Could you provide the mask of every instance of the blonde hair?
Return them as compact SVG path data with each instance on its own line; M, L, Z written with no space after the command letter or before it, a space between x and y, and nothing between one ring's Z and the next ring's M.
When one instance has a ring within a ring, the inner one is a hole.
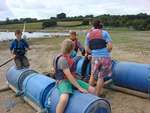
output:
M61 51L63 54L67 54L71 52L73 50L74 46L73 42L71 42L73 41L69 39L65 39L62 43L62 44L61 48L62 47Z

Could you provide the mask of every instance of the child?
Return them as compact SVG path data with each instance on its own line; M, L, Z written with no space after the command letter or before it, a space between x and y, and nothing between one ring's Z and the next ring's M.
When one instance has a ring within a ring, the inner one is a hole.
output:
M25 55L28 49L29 51L30 49L28 43L23 39L21 38L22 34L22 32L20 30L16 30L15 33L16 39L12 41L11 45L10 46L10 50L14 58L14 59L16 66L17 69L28 68L29 66L29 62L26 56Z
M71 33L70 31L70 38L74 43L74 53L76 53L77 55L78 49L80 50L82 55L84 56L85 54L85 50L81 43L79 41L77 37L76 36L76 32L72 31Z
M73 50L74 46L73 42L69 39L65 39L62 44L62 49L61 54L56 57L53 62L53 64L55 71L55 77L57 81L57 87L60 94L60 99L57 105L56 109L56 113L64 113L65 108L69 100L69 99L70 94L73 94L73 88L75 88L80 91L80 92L85 93L89 92L94 94L95 92L95 88L86 83L80 80L77 80L74 71L74 62L72 58L70 56L71 51Z
M90 84L93 85L94 85L96 79L97 82L96 85L96 95L99 96L102 94L102 90L104 83L104 77L108 75L111 75L111 57L110 53L112 49L112 40L108 32L102 29L102 25L100 21L99 20L95 20L93 24L94 29L93 27L88 33L86 37L86 49L87 53L91 53L92 58L91 65L92 63L91 71Z

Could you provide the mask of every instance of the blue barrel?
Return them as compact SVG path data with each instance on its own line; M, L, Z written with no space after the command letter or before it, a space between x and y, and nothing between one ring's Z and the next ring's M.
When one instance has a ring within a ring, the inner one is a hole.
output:
M53 88L55 84L55 80L48 77L44 75L40 74L36 73L38 74L32 74L32 75L27 77L24 81L23 84L24 96L28 97L30 100L34 102L41 107L43 107L46 97L49 91Z
M148 93L150 89L149 90L150 86L150 80L149 82L150 74L150 64L143 64L131 62L116 62L113 69L113 73L112 75L114 84L119 86L135 90Z
M73 59L75 63L75 69L77 65L79 60L82 59L82 56L77 56L73 58Z
M74 59L76 66L76 73L80 76L84 77L88 80L90 78L91 70L91 61L86 62L85 59L87 58L84 57L78 56L74 58ZM106 81L112 79L112 76L106 76L104 79L104 81ZM116 63L116 61L115 60L112 60L112 71L114 67ZM83 66L85 66L85 69L83 69Z
M106 100L98 97L91 94L84 94L77 91L75 91L73 95L70 96L69 102L66 109L64 113L111 113L111 108L109 102ZM59 94L57 88L55 87L49 95L48 95L46 100L48 100L45 103L45 107L48 108L48 112L51 113L56 113L56 107L59 100Z
M76 73L80 76L85 77L83 78L89 79L90 74L91 70L91 65L90 61L87 61L86 57L81 57L81 58L77 60L76 65Z
M33 73L37 73L37 72L28 68L21 69L19 70L15 68L17 67L13 66L10 68L9 68L6 74L6 78L9 83L10 84L15 87L18 91L21 91L22 89L23 82L27 76L28 76Z

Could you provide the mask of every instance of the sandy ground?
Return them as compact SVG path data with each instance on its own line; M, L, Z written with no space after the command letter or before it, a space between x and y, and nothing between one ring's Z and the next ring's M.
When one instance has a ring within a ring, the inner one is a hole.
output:
M146 99L144 99L129 95L117 92L110 90L106 90L106 94L107 94L106 98L110 101L112 109L112 113L150 113L150 101ZM40 72L48 72L52 63L53 62L51 62L54 55L57 54L55 51L50 51L49 46L45 45L32 45L32 49L33 48L28 54L29 60L30 58L31 68L32 68ZM19 97L15 97L15 93L13 91L9 90L10 91L0 92L0 113L35 113L35 110L34 110ZM140 62L150 63L149 55L147 54L143 55L143 54L139 52L135 53L132 52L130 53L126 51L121 50L120 47L114 47L113 54L113 58L119 60L137 61ZM13 62L10 63L6 65L2 67L4 68L0 68L0 86L6 85L5 84L5 74L8 68L13 65ZM1 63L10 58L10 55L9 50L0 50L0 63Z

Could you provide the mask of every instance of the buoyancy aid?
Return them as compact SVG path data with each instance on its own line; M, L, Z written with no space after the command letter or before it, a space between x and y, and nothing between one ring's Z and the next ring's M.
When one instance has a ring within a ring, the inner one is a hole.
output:
M89 48L92 50L106 48L107 44L105 40L103 38L102 34L102 30L98 29L93 29L89 31Z
M74 73L75 69L74 60L72 58L71 59L69 55L61 55L63 54L59 55L56 57L55 64L55 78L56 80L60 80L67 79L67 78L64 73L62 69L58 69L58 60L62 57L64 57L69 65L69 68L72 74L72 75L76 75Z
M25 55L26 51L25 48L20 48L19 45L19 41L16 39L14 40L16 44L16 48L15 46L14 51L13 53L18 56L22 56ZM23 38L22 40L21 38L20 43L25 43Z

